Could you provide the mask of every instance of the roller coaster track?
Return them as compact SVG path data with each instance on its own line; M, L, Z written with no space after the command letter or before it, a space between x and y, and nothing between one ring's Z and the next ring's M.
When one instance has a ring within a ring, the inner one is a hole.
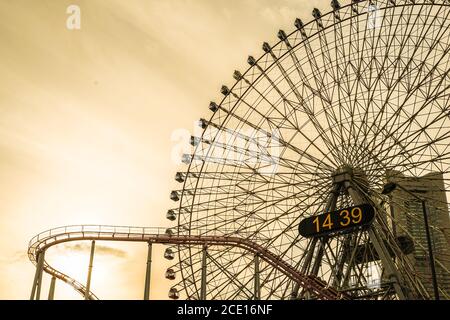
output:
M28 255L31 262L36 265L38 260L38 256L49 248L58 244L74 241L89 240L114 241L142 242L163 244L182 245L232 246L238 247L254 254L258 254L260 258L298 284L313 294L319 299L331 300L338 299L346 299L346 296L332 288L327 286L327 284L316 277L302 274L280 257L254 242L239 237L223 236L175 235L167 235L164 228L126 227L95 225L77 225L57 228L42 232L31 239L28 248ZM69 276L53 268L44 260L43 270L48 274L71 285L78 292L84 296L86 292L85 286ZM95 300L99 298L90 291L88 299Z

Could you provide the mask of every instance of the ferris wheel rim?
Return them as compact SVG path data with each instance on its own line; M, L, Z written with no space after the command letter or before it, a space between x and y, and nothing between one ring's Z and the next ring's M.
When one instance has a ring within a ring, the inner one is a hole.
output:
M392 4L393 0L385 3L391 3L391 6L380 7L380 11L392 7L426 5L436 5L436 1L432 1L414 2L401 4ZM350 4L345 5L336 10L332 10L321 16L321 18L329 16L346 8L352 7L353 5L366 1L355 1ZM230 109L225 118L220 125L221 127L225 126L227 119L231 114L238 103L238 100L234 105L232 109ZM282 57L288 54L290 50L293 50L297 47L302 45L305 40L302 40L295 45L292 49L286 51L283 56L278 57L278 59L282 59ZM251 65L241 76L244 77L253 69L255 65ZM194 163L191 160L186 171L186 175L191 174L191 167ZM198 177L194 190L193 200L195 197L195 191L196 193L200 181L200 177ZM269 54L267 51L256 60L256 64ZM317 23L318 18L315 18L306 23L305 26L315 23ZM202 173L205 167L206 161L203 161L198 172ZM184 192L181 192L179 209L183 208L182 207ZM192 259L192 254L189 254L189 258L191 262L190 266L192 270L192 274L194 274ZM271 48L274 49L280 45L285 41L280 40ZM230 92L236 87L241 80L237 80L231 88ZM341 23L342 21L335 22L326 27L329 28ZM314 36L322 31L319 29L315 34L309 35L307 39L314 37ZM216 113L215 111L208 122L208 124L212 122ZM288 38L299 31L295 29L293 32L289 33ZM186 188L187 179L184 180L182 190ZM183 272L183 268L181 266L181 258L179 250L180 268L181 272ZM276 62L275 61L264 70L269 70ZM194 156L200 147L198 144L193 153ZM259 78L263 76L262 72L257 79L252 79L254 84ZM442 1L444 6L450 6L447 1ZM219 105L220 107L226 99L226 94ZM194 206L194 200L191 201L191 212ZM178 224L180 225L181 215L178 215ZM192 215L190 215L189 225L192 223ZM354 15L351 15L345 19L352 19ZM206 130L203 130L201 137L202 139ZM358 17L366 13L357 13ZM245 90L251 90L251 86L250 86ZM182 276L183 282L185 281L184 275ZM189 234L192 231L189 227ZM190 251L192 248L186 248Z

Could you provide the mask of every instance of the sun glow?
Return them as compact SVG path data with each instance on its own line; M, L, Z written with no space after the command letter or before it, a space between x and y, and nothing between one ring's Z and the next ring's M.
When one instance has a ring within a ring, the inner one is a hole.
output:
M123 1L82 1L82 30L68 30L66 26L67 8L73 1L61 0L42 3L35 1L0 1L0 31L1 37L0 62L0 208L1 216L0 299L23 299L29 297L35 269L26 256L26 244L36 234L50 228L76 224L93 224L166 226L165 212L173 205L167 194L177 184L172 178L177 170L170 157L173 145L171 139L172 131L181 128L192 129L192 121L204 115L205 104L217 90L223 79L229 79L232 68L243 69L248 65L241 52L259 52L260 42L280 24L291 25L299 10L311 11L313 6L296 5L297 9L281 10L277 4L239 1L230 6L225 2L202 0L191 2L181 1L133 0L133 6ZM128 256L121 258L95 250L91 290L102 299L142 299L147 249L145 244L123 245ZM89 261L89 241L85 241L86 251L66 250L65 243L51 248L45 254L49 264L85 285ZM151 298L167 299L168 290L174 284L163 277L169 262L162 258L165 247L155 246L153 254ZM69 285L56 281L55 299L74 299L81 298ZM46 297L51 278L45 273L42 296ZM222 37L204 37L205 27ZM247 13L251 13L258 22L248 24ZM204 64L212 58L220 60L220 64ZM218 67L212 75L210 65ZM233 41L234 46L222 46ZM245 28L247 32L237 32Z
M84 241L77 244L69 246L60 245L59 247L51 248L46 256L47 262L55 269L69 276L84 285L86 285L89 265L90 249L90 242ZM97 293L99 289L108 288L105 285L111 277L112 270L114 272L114 267L117 263L117 257L113 257L98 251L94 256L91 281L91 290L95 293ZM82 297L72 289L67 284L65 290L57 290L55 298L62 299L73 299ZM58 286L62 286L60 281L58 281Z

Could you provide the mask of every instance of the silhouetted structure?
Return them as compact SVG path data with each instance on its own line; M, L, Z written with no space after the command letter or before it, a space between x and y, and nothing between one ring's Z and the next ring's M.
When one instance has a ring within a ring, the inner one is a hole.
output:
M435 259L436 274L439 288L448 293L450 292L450 223L449 214L443 175L438 172L432 172L420 177L406 177L402 174L397 172L392 171L388 173L388 180L399 184L409 191L426 200L429 214L428 221L430 226L431 242L433 252ZM395 221L393 225L394 231L397 236L410 235L415 241L415 247L413 252L408 256L421 278L428 292L433 296L433 289L429 257L427 246L426 232L424 224L422 205L420 201L398 187L392 194L391 202Z

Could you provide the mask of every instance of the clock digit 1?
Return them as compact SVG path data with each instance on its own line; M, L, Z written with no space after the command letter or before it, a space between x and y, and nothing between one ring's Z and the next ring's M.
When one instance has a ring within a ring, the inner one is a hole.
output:
M316 226L316 232L319 232L320 230L320 228L319 217L316 217L313 221L313 222Z

